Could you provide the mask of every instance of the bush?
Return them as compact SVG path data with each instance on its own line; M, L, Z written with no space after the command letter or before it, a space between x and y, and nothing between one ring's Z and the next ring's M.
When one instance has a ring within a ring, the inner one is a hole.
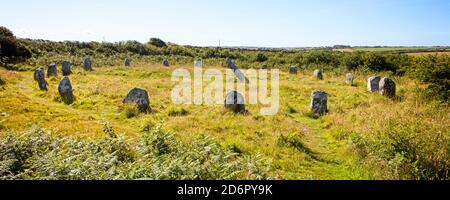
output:
M126 103L123 108L122 112L127 119L135 117L139 115L140 113L140 112L136 104L134 103Z
M258 62L263 62L267 61L267 57L263 54L262 53L258 53L256 56L256 57L255 61Z
M158 38L150 38L149 42L148 43L148 44L158 47L166 47L167 45L164 41Z
M449 102L450 98L450 56L446 55L436 56L438 55L427 55L429 56L418 57L413 60L413 65L409 72L412 77L423 82L424 83L428 84L427 92L428 94L427 96L433 99L438 99Z
M354 150L363 158L382 170L386 178L395 179L410 179L433 180L446 180L450 179L450 155L449 148L450 140L449 136L442 133L438 130L434 130L425 125L426 122L414 119L417 126L407 126L399 119L392 118L387 121L384 127L371 134L356 134L351 137L351 142Z
M7 64L9 62L17 62L31 57L31 52L20 43L9 29L0 26L0 59L7 62L3 64Z
M175 179L179 180L188 179L269 179L268 172L268 163L257 156L253 157L244 155L240 156L221 146L207 138L200 138L187 145L176 140L171 133L164 131L160 126L156 126L150 130L144 132L143 137L137 141L130 141L124 136L116 133L107 122L104 126L105 137L96 140L88 139L83 140L70 137L53 136L52 133L36 127L22 134L8 133L0 138L0 179L43 179L72 180L99 179L103 180L120 179Z

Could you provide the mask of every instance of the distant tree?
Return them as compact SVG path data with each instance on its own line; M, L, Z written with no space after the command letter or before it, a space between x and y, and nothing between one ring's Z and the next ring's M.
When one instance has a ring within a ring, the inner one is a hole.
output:
M167 45L164 41L158 38L150 38L150 42L149 40L148 44L158 47L166 47Z

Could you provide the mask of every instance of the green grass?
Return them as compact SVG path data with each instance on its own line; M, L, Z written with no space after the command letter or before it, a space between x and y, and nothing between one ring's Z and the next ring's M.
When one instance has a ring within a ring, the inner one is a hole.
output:
M108 123L116 132L123 134L132 141L140 138L143 130L147 130L155 124L163 124L164 128L174 134L175 138L184 144L189 144L200 137L207 136L226 148L243 156L259 156L270 161L270 176L279 179L393 179L400 178L389 164L390 159L378 160L384 155L363 157L358 151L376 152L379 140L374 137L386 134L386 123L393 119L398 120L395 128L403 127L418 131L417 138L422 134L427 134L423 141L418 138L417 143L433 142L431 137L441 138L443 144L448 141L450 116L448 107L433 107L417 99L415 91L418 85L413 81L403 77L395 77L401 100L395 101L366 91L365 79L373 74L355 73L356 88L345 84L345 74L325 73L325 80L316 80L311 75L312 71L305 71L293 76L283 71L280 77L280 112L273 116L259 116L259 105L246 105L247 114L234 114L224 109L222 105L211 106L205 105L173 105L171 98L171 90L176 83L170 80L172 70L180 66L164 67L160 65L139 64L132 67L118 67L98 68L93 72L84 72L76 67L70 78L77 101L70 105L66 105L59 100L57 86L61 77L48 79L49 85L47 93L39 90L32 77L32 72L12 72L0 69L1 79L7 83L0 92L0 113L8 113L7 117L0 117L0 132L4 135L7 131L22 132L35 125L51 130L58 135L94 140L104 136L104 124ZM137 113L132 107L122 105L122 101L130 89L135 87L146 89L149 93L152 112L148 114ZM325 90L329 95L329 112L326 116L320 117L311 115L308 108L310 95L313 89ZM369 149L352 147L362 145L354 140L355 136L370 145ZM449 154L436 146L445 160ZM422 129L414 129L420 119ZM405 177L411 179L416 177Z

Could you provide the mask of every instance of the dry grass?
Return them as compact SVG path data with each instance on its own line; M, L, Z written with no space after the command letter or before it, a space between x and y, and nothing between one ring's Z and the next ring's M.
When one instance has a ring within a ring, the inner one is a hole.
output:
M181 66L164 67L160 65L149 65L140 63L131 68L120 67L100 68L88 73L76 68L70 77L77 100L71 105L62 104L58 98L57 85L61 77L48 79L49 85L49 92L41 92L32 78L32 72L12 72L0 70L1 79L7 82L4 90L0 90L0 113L8 113L8 117L0 117L0 132L28 130L33 123L62 135L68 134L86 138L96 138L103 133L102 122L109 122L115 130L132 138L139 137L147 125L163 122L167 130L174 132L177 138L187 143L202 135L210 137L222 144L244 154L261 154L272 161L272 176L282 179L371 179L394 178L383 176L382 169L372 166L362 165L353 152L348 150L347 145L351 134L365 135L375 133L393 118L401 119L403 126L414 126L416 121L409 118L424 120L423 126L448 133L450 121L449 111L447 107L438 115L433 115L428 105L417 100L415 94L415 83L409 79L394 77L398 85L399 99L394 101L366 91L366 78L373 74L363 74L355 72L355 86L345 85L345 75L324 72L324 81L313 79L311 71L302 72L297 75L291 75L285 72L281 74L280 93L281 111L275 116L260 116L258 105L246 105L248 113L237 115L227 111L220 105L213 106L201 105L173 105L171 98L171 90L176 83L170 80L172 70ZM123 114L122 100L133 86L148 90L152 112L131 117ZM325 90L329 95L329 113L324 117L316 119L310 117L308 108L310 95L313 89ZM310 151L300 151L296 148L278 145L280 135L291 134L298 136L298 142Z

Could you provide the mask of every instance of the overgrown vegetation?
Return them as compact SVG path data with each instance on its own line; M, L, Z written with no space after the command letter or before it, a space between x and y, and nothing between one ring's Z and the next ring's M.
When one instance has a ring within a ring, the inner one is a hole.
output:
M450 112L448 107L450 82L450 55L412 56L380 52L336 52L325 49L301 50L271 50L259 51L219 48L204 48L171 44L155 38L146 44L135 41L112 43L57 42L14 38L17 44L31 52L30 59L23 55L21 59L3 56L0 64L10 70L0 69L0 174L3 179L254 179L276 178L291 179L449 179L450 147ZM227 113L222 106L172 106L170 102L170 74L172 69L159 66L162 60L167 57L173 65L190 66L196 57L203 58L205 67L223 67L226 56L233 58L240 68L260 68L263 63L286 72L291 64L300 67L299 75L280 74L281 112L274 116L258 116L258 106L248 104L246 116ZM59 78L49 78L49 92L40 92L32 78L32 70L53 61L60 64L64 60L70 60L74 66L73 83L77 99L72 105L63 105L56 90ZM371 75L389 76L396 81L398 98L394 100L366 92L366 80ZM134 105L123 105L122 100L129 90L137 85L149 91L152 104L152 113L140 114ZM329 93L329 112L324 116L313 115L308 108L310 91L321 88ZM93 57L95 72L86 73L80 67L86 54ZM322 82L309 77L316 68L323 69L326 78ZM355 76L354 88L344 84L345 73L351 71ZM39 128L23 132L31 124L37 124L59 134L52 134ZM133 68L122 68L125 55L133 58ZM164 121L166 131L154 125L154 121ZM272 159L269 170L263 162ZM102 124L98 121L110 121L114 126ZM13 33L2 30L9 39ZM210 141L205 135L216 138Z
M86 140L69 137L55 136L50 132L40 128L35 128L20 134L10 133L0 138L0 179L40 179L73 180L88 179L92 180L105 179L155 179L159 180L176 179L202 180L217 179L270 179L267 175L267 165L262 159L245 156L240 156L222 147L208 138L201 138L188 145L180 143L169 133L157 126L142 134L140 141L130 141L124 135L115 133L111 127L106 124L104 137L97 140Z
M94 57L96 66L113 66L122 64L124 57L131 56L136 62L161 63L164 58L169 57L172 64L180 64L191 63L197 58L203 58L207 64L224 65L223 59L229 57L237 60L241 68L260 68L263 62L271 68L287 69L291 65L301 66L302 69L312 69L319 68L334 71L356 70L369 71L390 71L394 74L401 75L408 73L418 80L430 84L429 92L439 98L448 101L449 79L448 73L449 55L436 56L432 55L413 58L407 55L372 51L339 52L326 49L312 50L294 50L290 51L284 50L259 51L219 48L207 48L188 46L182 46L171 43L167 44L159 38L151 38L147 44L143 44L137 41L129 41L113 43L103 42L76 42L69 41L57 42L42 40L16 39L11 31L4 27L0 28L0 40L2 44L1 64L9 69L20 70L30 70L35 68L23 66L24 64L30 66L45 65L51 62L60 63L65 60L69 60L75 65L81 66L83 58L87 55ZM17 65L12 64L22 61ZM412 68L417 69L412 72Z

